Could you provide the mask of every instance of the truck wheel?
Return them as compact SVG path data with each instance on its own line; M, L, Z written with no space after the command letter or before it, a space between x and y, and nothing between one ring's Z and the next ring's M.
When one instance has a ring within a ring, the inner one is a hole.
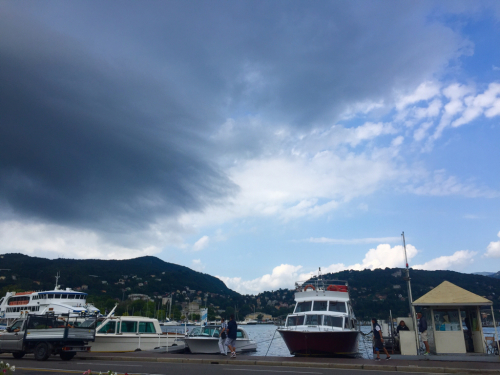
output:
M45 342L41 342L35 347L34 354L36 360L40 361L44 361L48 359L50 357L51 353L49 344Z
M60 358L64 361L69 361L77 354L74 352L61 352L60 354Z
M20 352L16 352L12 353L12 354L15 359L19 359L23 358L26 353L22 351Z

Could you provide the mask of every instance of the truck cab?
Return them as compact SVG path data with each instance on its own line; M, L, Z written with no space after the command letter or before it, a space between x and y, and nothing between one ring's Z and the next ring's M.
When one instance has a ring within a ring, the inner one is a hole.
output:
M59 355L62 360L70 360L75 356L77 352L86 352L91 349L87 342L95 340L95 316L85 316L69 319L69 314L63 315L46 314L44 315L29 315L18 319L4 331L0 332L0 353L11 353L16 358L21 358L27 353L33 353L36 360L46 360L52 355Z

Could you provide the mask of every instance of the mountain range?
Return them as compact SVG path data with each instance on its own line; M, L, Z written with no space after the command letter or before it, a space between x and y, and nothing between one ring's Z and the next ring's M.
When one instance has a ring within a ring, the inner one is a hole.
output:
M56 259L52 260L18 254L2 254L0 258L0 298L8 291L46 290L54 288L56 274L60 272L59 284L62 288L69 287L87 292L91 300L101 308L110 308L118 301L126 301L129 295L138 293L156 297L169 293L173 295L174 304L180 308L183 302L205 296L212 311L239 312L240 317L254 311L260 311L275 316L284 315L292 311L294 303L294 294L292 289L269 290L255 295L242 295L230 289L219 278L149 256L125 260L96 260ZM385 318L390 309L394 316L405 316L408 312L407 288L403 270L395 268L358 271L349 270L323 275L325 278L345 280L349 283L351 299L357 316L362 319L368 319L372 316ZM496 313L500 312L500 272L492 275L467 274L451 271L427 271L410 269L413 298L417 299L445 280L493 301Z

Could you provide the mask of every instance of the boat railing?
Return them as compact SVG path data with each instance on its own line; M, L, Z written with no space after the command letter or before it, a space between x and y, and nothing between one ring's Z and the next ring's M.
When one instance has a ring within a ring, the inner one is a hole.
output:
M343 280L334 280L314 279L310 279L306 281L297 281L295 284L296 291L305 291L310 290L325 291L329 290L334 291L348 291L348 282Z

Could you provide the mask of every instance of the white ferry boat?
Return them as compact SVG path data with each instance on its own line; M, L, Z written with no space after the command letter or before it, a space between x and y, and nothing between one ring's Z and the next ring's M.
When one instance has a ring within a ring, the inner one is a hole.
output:
M296 305L293 313L288 315L285 326L278 329L292 355L301 356L324 355L328 356L341 355L351 356L358 353L359 330L356 326L356 319L350 302L348 284L342 281L336 280L327 281L320 278L305 282L297 282L295 296Z
M70 314L70 316L75 316L83 314L98 314L100 310L86 301L87 295L86 293L75 291L69 288L62 290L57 283L58 276L56 276L56 285L54 290L46 291L12 292L7 292L5 296L0 299L0 326L7 325L14 320L28 314L44 314L48 313L61 314Z

